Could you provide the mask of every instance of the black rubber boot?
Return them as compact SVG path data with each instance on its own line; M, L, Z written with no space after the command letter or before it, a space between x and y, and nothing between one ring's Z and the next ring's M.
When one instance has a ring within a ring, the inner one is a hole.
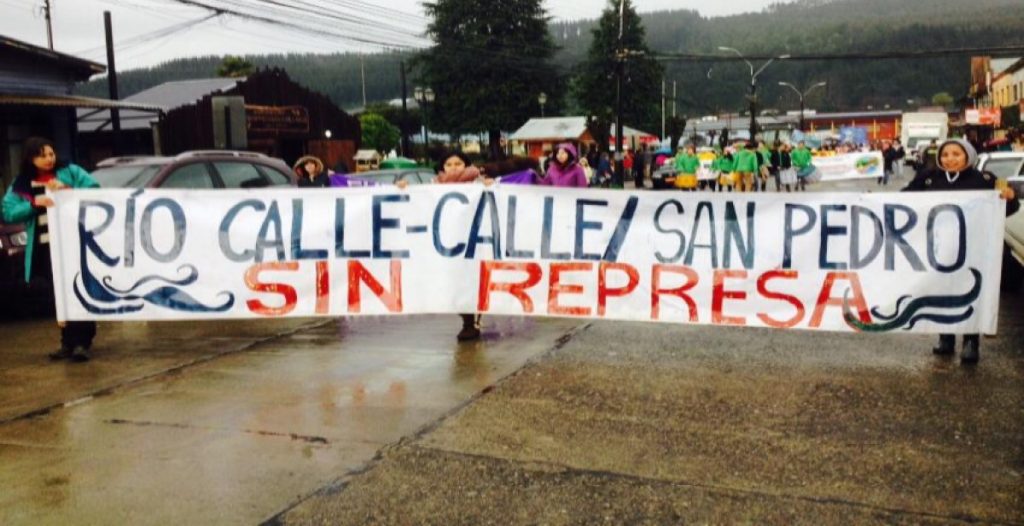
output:
M940 356L949 356L955 354L955 335L941 334L939 340L939 345L932 350L933 354Z
M63 346L56 351L52 352L48 354L49 359L53 361L57 361L70 358L73 353L73 349Z
M963 365L972 365L977 364L980 358L980 343L978 335L964 335L963 349L960 358L960 363Z
M462 314L463 327L457 336L457 341L470 341L480 339L481 335L479 319L479 315L473 314Z
M76 346L74 349L70 358L71 361L80 363L89 361L91 357L90 355L89 348L82 346Z

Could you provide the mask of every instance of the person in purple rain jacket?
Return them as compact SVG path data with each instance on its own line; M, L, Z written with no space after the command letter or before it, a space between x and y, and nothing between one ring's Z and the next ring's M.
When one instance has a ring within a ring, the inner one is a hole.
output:
M584 170L578 163L578 156L576 148L570 142L557 145L554 158L549 167L545 177L539 181L541 185L561 187L575 187L586 188L588 184Z

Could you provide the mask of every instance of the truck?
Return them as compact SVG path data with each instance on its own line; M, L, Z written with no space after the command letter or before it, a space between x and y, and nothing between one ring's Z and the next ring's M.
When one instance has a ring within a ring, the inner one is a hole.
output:
M900 138L906 152L905 162L916 165L921 161L919 157L921 151L933 141L940 143L948 138L948 114L943 111L920 111L903 113Z

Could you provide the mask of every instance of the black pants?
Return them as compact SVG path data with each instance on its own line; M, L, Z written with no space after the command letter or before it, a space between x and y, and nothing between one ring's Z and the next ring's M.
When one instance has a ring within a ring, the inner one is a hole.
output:
M70 350L79 346L89 349L91 346L96 333L96 323L91 321L68 321L61 329L61 348ZM33 281L52 281L51 257L49 244L40 242L37 238L33 256L32 267Z
M72 349L80 346L89 349L96 334L96 323L92 321L68 321L61 330L61 346L65 349Z
M940 347L952 348L955 347L956 335L950 334L940 334ZM975 344L975 347L980 349L980 334L965 334L963 337L963 342L965 345L970 342Z

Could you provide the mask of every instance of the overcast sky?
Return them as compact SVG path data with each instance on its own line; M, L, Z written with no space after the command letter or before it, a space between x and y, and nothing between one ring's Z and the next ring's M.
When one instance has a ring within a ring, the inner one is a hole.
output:
M297 0L293 3L333 5L337 12L381 20L382 24L348 23L340 20L321 30L290 29L248 21L225 15L197 23L210 12L203 9L182 5L174 0L52 0L55 50L105 63L102 11L109 10L112 15L119 70L153 65L175 58L216 54L260 54L296 52L380 51L379 42L415 46L423 43L413 35L421 34L425 24L421 0ZM0 34L41 46L47 46L45 22L40 10L45 0L0 0ZM761 10L773 0L735 0L716 2L705 0L632 0L640 12L669 9L695 9L705 16L717 16ZM556 20L571 20L597 17L608 0L545 0L545 7ZM379 29L388 24L409 35L396 35ZM230 0L232 4L258 4L259 0ZM158 30L180 28L168 36L159 36ZM363 43L342 39L339 34L371 42ZM295 16L295 23L305 25L302 16Z

